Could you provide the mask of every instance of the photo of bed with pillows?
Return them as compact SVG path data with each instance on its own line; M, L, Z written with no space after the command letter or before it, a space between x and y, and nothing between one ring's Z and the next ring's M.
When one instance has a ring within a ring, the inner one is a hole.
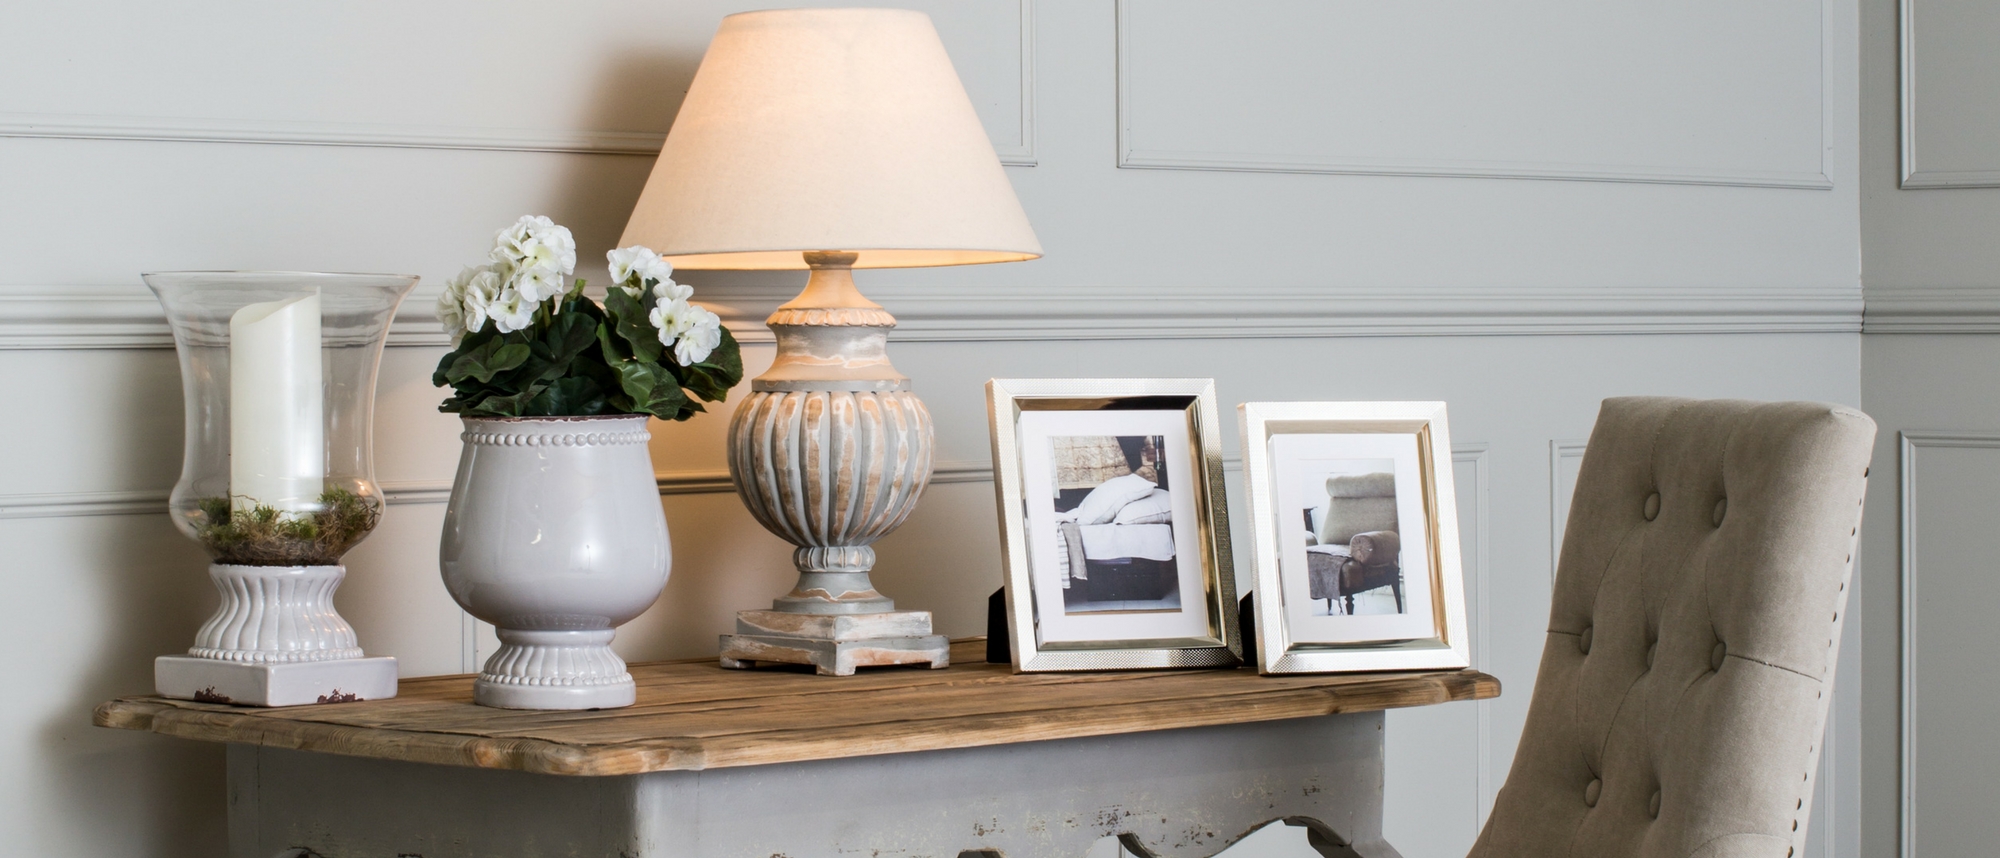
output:
M1166 470L1159 465L1164 439L1159 436L1061 436L1053 439L1057 554L1066 613L1177 611L1182 608L1172 516L1173 498Z

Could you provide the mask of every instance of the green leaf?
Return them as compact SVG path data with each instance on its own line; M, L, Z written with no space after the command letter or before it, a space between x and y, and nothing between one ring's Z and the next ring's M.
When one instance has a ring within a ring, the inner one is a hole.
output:
M722 328L720 343L703 362L683 368L681 375L688 390L706 401L717 402L726 400L728 391L742 381L743 367L739 344L726 328Z
M632 398L633 411L653 414L663 420L678 420L693 412L689 408L692 404L670 371L658 364L632 362L620 365L621 389Z
M491 395L468 408L463 412L469 416L489 416L512 417L522 416L528 403L544 389L546 385L537 384L517 393L507 396Z
M531 355L529 348L521 343L509 343L500 338L493 338L457 358L446 371L446 379L455 384L471 379L484 383L491 382L497 374L516 368L526 361Z
M448 376L448 372L458 359L476 350L499 337L496 331L490 325L481 331L467 334L460 342L456 348L442 357L432 376L434 386L442 387L451 382Z
M638 360L649 363L656 363L661 360L664 348L659 341L658 330L652 326L648 318L647 302L626 294L623 289L614 287L607 295L605 309L618 335L628 345L630 353ZM648 293L641 293L643 298Z
M631 354L629 345L615 333L613 323L606 321L596 326L596 336L602 353L608 363L617 364L632 360L634 356Z
M541 338L564 360L572 358L586 349L596 341L595 331L598 326L597 319L582 312L569 312L558 315Z
M590 377L572 376L559 379L551 383L526 406L524 414L531 416L587 416L606 413L608 406L604 390Z

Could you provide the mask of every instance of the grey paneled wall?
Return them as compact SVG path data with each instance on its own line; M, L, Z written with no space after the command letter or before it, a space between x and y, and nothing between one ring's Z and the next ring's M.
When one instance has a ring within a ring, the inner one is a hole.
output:
M1992 49L2000 36L2000 5L1964 0L1901 0L1900 39L1902 188L2000 188L2000 100L1995 100L1992 83L2000 78L2000 53Z
M1539 0L1493 5L1323 3L1299 0L1257 3L1223 14L1199 0L1125 0L1120 4L1118 85L1121 165L1130 167L1472 177L1506 177L1825 188L1827 105L1839 95L1825 78L1825 4L1729 2L1722 0L1630 7Z
M2000 831L1987 811L2000 797L1991 775L2000 758L1991 727L2000 717L1988 661L1969 656L1993 649L1992 625L1978 610L1991 604L1996 501L2000 499L2000 372L2000 241L2000 53L2000 8L1983 0L1863 0L1861 29L1862 241L1867 313L1863 352L1863 406L1881 425L1863 544L1863 701L1851 721L1837 721L1829 741L1859 744L1862 776L1837 785L1862 807L1857 821L1864 854L1915 858L1984 853Z
M1854 5L1843 0L1697 4L1670 10L1531 3L1502 18L1409 5L985 0L903 3L932 11L1049 255L1021 265L866 273L862 287L905 320L894 354L937 414L944 471L909 524L881 546L883 587L955 635L982 633L984 596L1000 582L981 384L992 375L1184 375L1216 377L1226 406L1254 398L1444 399L1450 401L1478 662L1506 684L1503 698L1391 715L1388 830L1410 858L1463 854L1511 761L1543 639L1560 496L1550 442L1585 437L1601 397L1640 393L1857 401L1860 311L1855 128ZM0 362L15 409L0 462L0 578L16 605L14 639L36 641L36 655L0 663L0 828L23 853L214 855L222 835L219 749L88 727L93 702L148 689L151 656L182 648L211 603L198 554L158 512L179 464L178 372L139 270L218 267L412 271L434 285L483 252L493 230L523 212L546 213L575 230L587 270L616 237L716 19L749 3L472 2L326 7L94 0L19 10L0 41L0 96ZM381 375L378 473L397 495L380 531L353 554L340 605L372 650L398 656L409 675L468 670L491 643L446 598L435 569L435 538L458 441L427 376L440 351L424 285L399 323ZM788 546L755 526L722 479L724 412L657 429L652 451L675 544L675 574L661 603L621 632L618 648L633 659L704 655L738 609L759 605L789 584ZM764 311L799 287L789 274L708 274L688 279L750 339ZM1662 75L1668 37L1692 39L1713 62ZM1303 841L1296 830L1260 834L1256 855L1298 854ZM772 357L768 337L745 348L753 373ZM1814 820L1854 825L1836 801Z

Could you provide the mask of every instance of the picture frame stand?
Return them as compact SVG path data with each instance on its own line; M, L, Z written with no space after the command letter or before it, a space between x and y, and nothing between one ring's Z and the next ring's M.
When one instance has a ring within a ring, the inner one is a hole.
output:
M927 611L897 611L839 614L812 614L770 610L738 611L735 634L721 635L720 665L725 668L746 669L757 663L810 665L822 676L852 676L859 667L926 664L932 669L948 668L950 661L948 639L932 632L932 614Z

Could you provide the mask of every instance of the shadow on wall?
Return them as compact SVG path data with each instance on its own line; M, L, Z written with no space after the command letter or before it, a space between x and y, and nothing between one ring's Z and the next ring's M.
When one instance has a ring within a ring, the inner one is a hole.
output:
M98 807L124 818L108 821L101 831L107 843L173 844L171 855L210 856L225 851L224 755L222 745L172 740L156 735L100 729L90 723L92 708L111 697L151 693L153 656L184 651L218 600L206 578L207 556L161 513L52 520L47 529L72 532L49 541L79 549L66 572L87 577L76 595L96 603L55 612L70 619L95 618L97 625L79 624L71 641L48 641L54 647L75 646L75 671L39 671L40 679L73 683L53 712L35 727L47 800L73 807ZM82 843L73 843L74 854L104 854ZM144 816L126 815L144 808Z
M553 200L551 216L571 230L578 243L579 275L600 283L591 272L600 270L604 251L615 246L656 159L648 155L612 154L568 159L547 199ZM578 120L584 129L611 131L642 131L667 127L676 113L702 56L698 53L648 52L623 53L607 61Z

